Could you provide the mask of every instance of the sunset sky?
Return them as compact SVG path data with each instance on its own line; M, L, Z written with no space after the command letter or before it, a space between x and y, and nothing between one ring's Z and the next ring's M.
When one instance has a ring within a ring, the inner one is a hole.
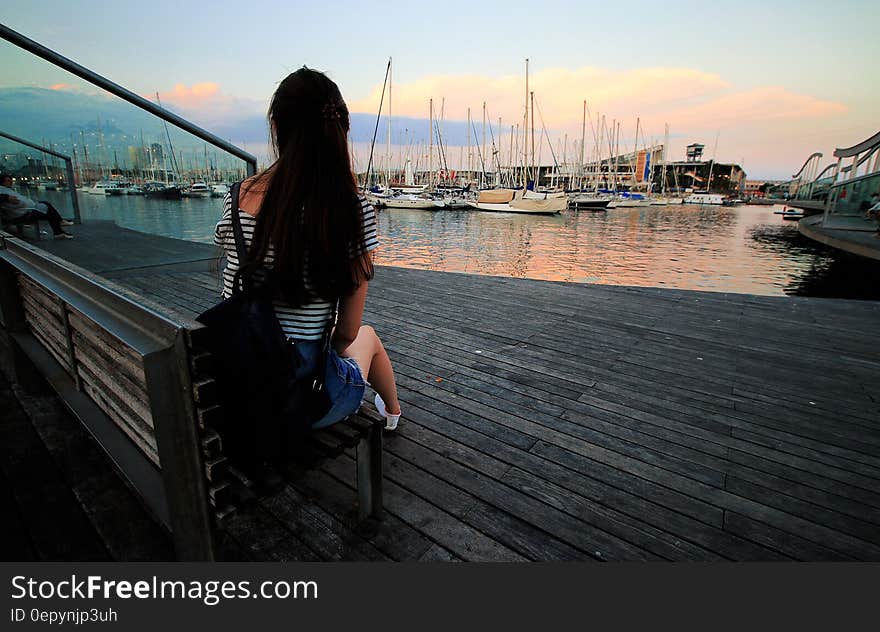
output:
M484 100L495 125L501 116L504 129L523 118L524 58L530 58L531 83L552 139L579 138L584 98L592 113L621 121L623 138L632 144L636 117L641 117L645 140L662 142L664 124L669 123L671 158L682 158L684 144L703 141L710 155L717 135L717 159L743 163L750 177L781 178L791 176L812 151L822 151L828 164L833 148L857 143L880 130L880 34L880 3L876 2L645 2L602 2L480 3L449 1L442 3L383 2L366 5L354 2L234 2L215 0L209 3L4 0L3 23L142 95L160 92L164 101L207 129L264 114L270 95L281 78L304 64L327 72L340 86L352 112L375 113L388 56L393 57L393 115L426 118L429 98L445 103L445 120L464 120L469 106L477 119ZM64 81L3 43L0 87L29 86L67 88Z

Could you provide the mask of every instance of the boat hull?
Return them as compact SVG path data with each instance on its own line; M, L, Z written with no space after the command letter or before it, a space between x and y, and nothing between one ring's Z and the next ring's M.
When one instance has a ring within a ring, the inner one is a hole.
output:
M500 204L472 202L468 202L468 206L476 210L492 212L513 213L539 215L552 215L557 214L560 210L532 210L525 208L517 208L508 203Z
M579 197L570 198L569 205L576 209L601 210L605 210L611 201L611 199Z
M433 200L405 200L391 198L384 201L385 206L388 208L392 208L418 210L434 210L438 208Z

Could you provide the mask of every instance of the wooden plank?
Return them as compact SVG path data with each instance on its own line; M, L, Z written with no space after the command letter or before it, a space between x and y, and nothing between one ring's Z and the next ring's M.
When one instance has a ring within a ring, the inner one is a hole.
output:
M36 306L28 299L24 299L23 302L26 316L34 327L38 327L43 330L57 342L59 346L66 347L64 327L60 317L56 317L48 312L40 306Z
M436 506L426 499L412 492L388 478L384 482L384 503L386 512L393 515L410 524L417 525L422 533L463 559L470 561L524 561L524 557L503 544L496 541L467 524L458 517ZM354 463L345 457L326 462L322 469L354 489ZM389 464L388 471L393 467Z
M113 399L100 382L89 373L88 369L79 366L79 374L82 379L84 391L116 424L156 465L160 465L155 440L148 428L139 421L134 414L126 410L123 404Z
M102 328L97 326L89 319L74 309L70 307L70 323L75 332L98 348L102 349L114 362L123 366L125 371L131 376L135 382L142 383L144 379L143 361L140 355L123 342Z
M355 532L328 513L312 505L308 498L288 484L277 493L260 501L263 506L288 529L294 533L324 560L343 561L379 561L389 559L385 555Z
M381 523L358 522L353 503L354 491L345 484L325 472L318 470L308 470L288 479L289 484L296 489L309 501L349 528L390 558L399 561L411 561L419 558L435 545L432 541L414 527L392 514L386 513Z
M130 359L113 348L102 346L99 340L85 336L79 331L73 328L71 336L75 350L92 358L94 363L107 368L112 368L112 371L126 381L128 388L132 393L136 393L139 398L146 402L146 393L144 383L143 367L135 365Z
M102 357L93 349L76 345L74 351L78 364L84 366L101 384L104 389L111 391L117 400L122 402L147 426L152 429L153 425L152 414L143 387L132 382L121 372L115 371L115 367L104 362Z
M70 373L69 358L67 354L63 349L59 347L59 343L49 335L47 335L45 327L34 325L29 316L26 316L28 327L30 331L39 342L46 349L66 372Z
M18 274L19 287L22 298L27 298L33 303L42 307L47 311L55 316L60 320L61 314L61 308L58 302L58 298L45 288L35 282L24 274Z

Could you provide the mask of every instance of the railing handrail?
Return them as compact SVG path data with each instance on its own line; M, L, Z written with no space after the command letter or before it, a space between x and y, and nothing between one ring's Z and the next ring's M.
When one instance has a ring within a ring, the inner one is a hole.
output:
M862 142L848 148L836 148L833 154L835 158L846 158L855 156L868 149L880 145L880 132L877 132L876 134Z
M45 147L36 144L21 138L5 132L0 131L0 136L42 152L66 160L70 160L70 156L65 155Z
M792 179L798 179L804 171L808 165L815 159L817 160L823 157L823 154L820 152L815 152L805 161L800 169L797 173L792 175Z
M74 221L77 225L81 223L81 214L78 199L76 195L76 191L72 159L65 155L35 144L10 134L0 131L0 136L42 152L59 158L65 160L68 184L71 194L72 205L74 214Z
M11 43L105 90L162 119L243 160L248 166L248 175L253 175L256 171L256 157L177 115L159 106L104 77L0 23L0 36Z

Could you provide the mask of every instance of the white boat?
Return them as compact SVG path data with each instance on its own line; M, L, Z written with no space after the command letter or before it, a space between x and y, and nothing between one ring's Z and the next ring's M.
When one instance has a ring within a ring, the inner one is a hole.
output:
M95 183L92 188L88 189L88 193L96 195L121 195L125 194L126 190L120 183L112 181L108 181L100 181Z
M197 182L192 184L189 188L183 191L182 194L184 197L197 198L206 198L211 196L211 189L203 182Z
M596 195L595 193L577 192L570 195L568 199L569 205L576 209L584 208L591 210L605 210L613 199L610 195Z
M651 201L649 199L645 198L623 197L617 201L616 207L647 207L651 205Z
M454 195L452 196L445 196L440 200L434 200L442 208L453 210L469 208L469 201L467 197Z
M725 202L723 196L719 194L707 193L693 193L684 199L682 203L689 204L712 205L721 205Z
M523 195L523 199L554 199L559 198L566 197L566 193L561 191L545 192L529 190L526 190Z
M683 199L681 198L665 197L662 196L658 197L651 197L651 205L679 205L683 203Z
M483 211L529 214L541 214L550 215L559 213L567 207L567 200L564 196L546 199L534 199L526 198L522 190L500 189L480 191L477 202L468 202L469 206L475 209Z
M384 199L384 205L388 208L415 209L421 209L425 210L438 208L432 199L410 194L403 194L390 197Z
M216 183L211 186L211 197L225 197L229 193L230 189L227 184L220 183Z
M363 193L364 198L376 209L384 208L386 200L390 197L383 194L379 194L371 192Z
M427 189L426 185L391 185L389 188L392 193L401 194L409 194L416 195L424 193Z

